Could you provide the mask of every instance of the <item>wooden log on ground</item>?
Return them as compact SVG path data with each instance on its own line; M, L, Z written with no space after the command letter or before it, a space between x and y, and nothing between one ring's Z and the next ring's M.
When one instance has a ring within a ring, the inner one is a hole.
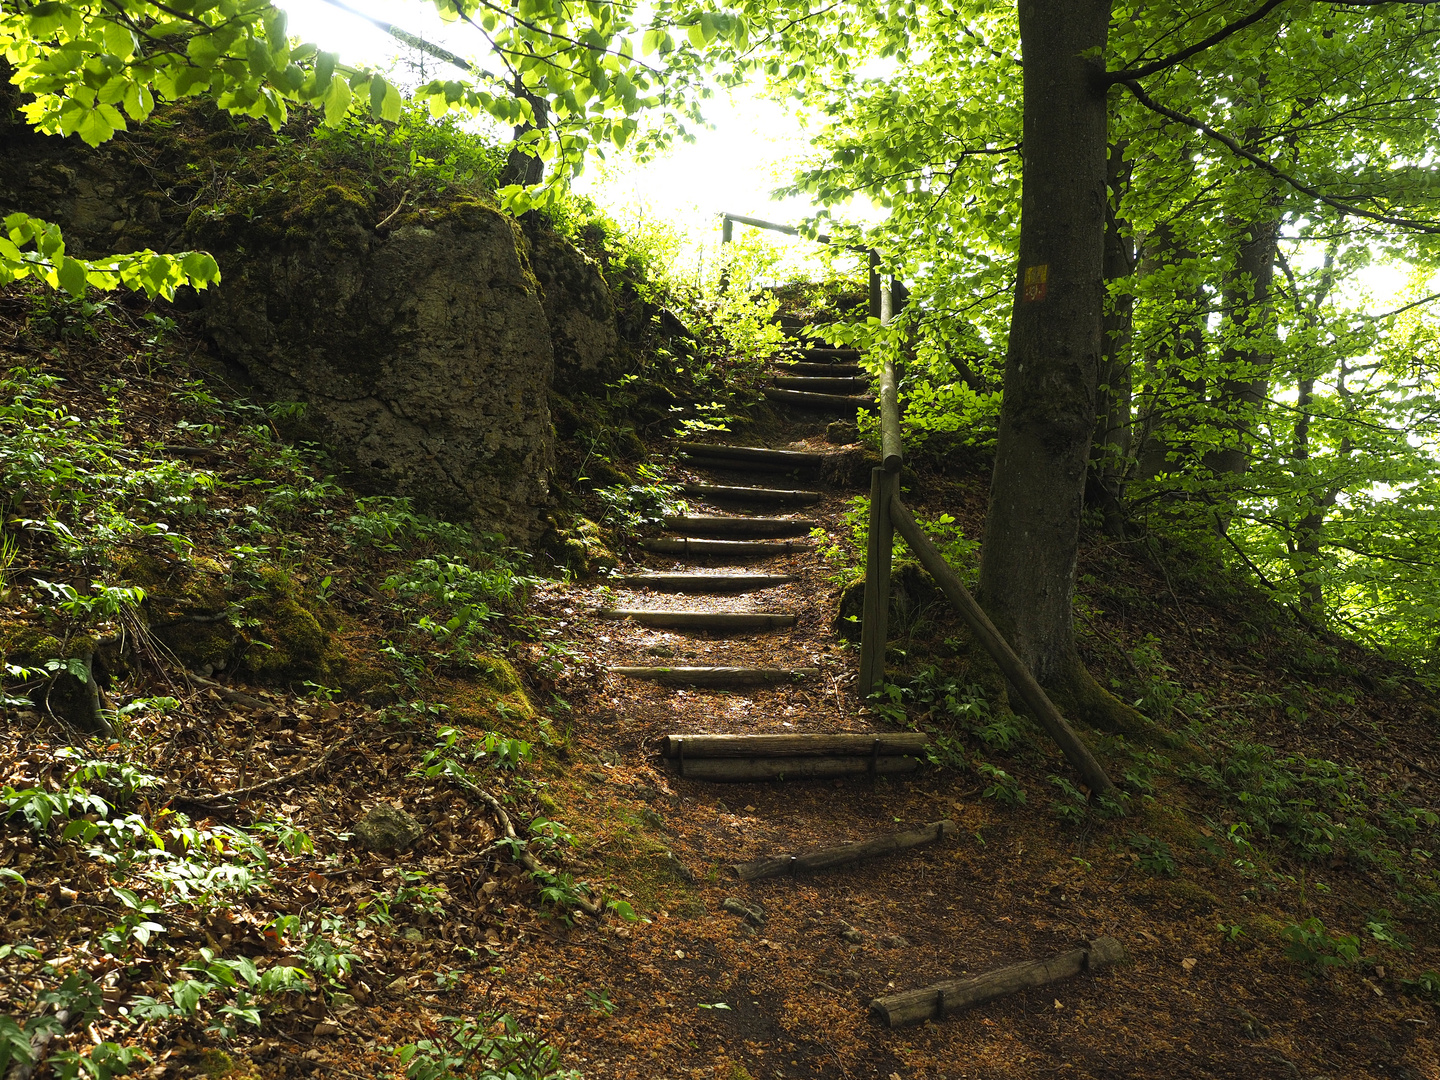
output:
M870 379L861 377L788 375L772 377L772 385L781 389L845 395L864 395L870 390Z
M794 575L754 573L721 573L713 574L673 572L669 573L643 573L624 575L617 580L617 584L629 588L648 588L658 590L688 592L745 592L771 588L796 582L800 579Z
M771 630L788 628L794 625L797 616L791 614L764 612L730 612L608 608L598 610L599 617L617 619L628 619L643 625L661 628L730 632Z
M864 370L860 365L837 362L782 362L779 366L779 370L793 375L828 377L858 377L864 375Z
M658 553L687 555L713 555L730 557L749 556L768 556L794 553L809 550L812 545L809 540L750 541L714 540L687 538L656 538L642 541L641 548Z
M863 354L860 350L848 348L816 347L802 349L802 353L805 359L813 362L834 361L842 362L846 361L853 362L858 361Z
M972 596L897 495L892 495L889 506L891 519L927 571L954 605L1019 695L1028 709L1060 747L1066 758L1094 794L1107 794L1116 790L1107 774L1086 745L1070 726L1022 661Z
M705 484L695 483L682 486L685 494L705 500L741 501L763 503L790 503L811 504L821 501L822 495L820 491Z
M691 457L721 459L749 464L777 464L792 468L813 468L821 465L825 454L815 452L782 450L765 447L742 446L727 444L687 443L680 446L681 452Z
M666 518L664 522L666 530L692 536L706 536L720 538L737 536L758 537L791 537L808 535L811 530L816 527L816 522L810 519L737 516L686 515Z
M894 775L916 771L921 764L918 759L910 756L826 757L699 758L684 758L679 762L682 777L720 782L753 782L781 779L825 779L872 775Z
M721 734L693 734L667 735L662 742L663 755L670 758L731 758L816 756L863 757L893 755L926 756L930 736L923 732L888 732L884 733L808 733L743 735Z
M657 682L663 685L678 686L719 687L770 685L800 681L818 674L818 668L802 668L699 666L666 667L614 666L609 671L620 676Z
M806 871L814 871L848 864L936 842L956 829L955 823L948 819L931 823L922 828L886 834L869 840L826 848L804 854L766 858L731 866L732 871L743 880L754 880Z
M924 988L873 999L869 1006L893 1028L941 1018L960 1010L1029 988L1061 981L1087 970L1093 971L1126 958L1125 949L1114 937L1104 936L1081 948L1040 960L1013 965L970 978L946 981Z
M869 397L780 389L766 386L762 391L768 399L777 403L802 407L844 411L875 408L875 400Z

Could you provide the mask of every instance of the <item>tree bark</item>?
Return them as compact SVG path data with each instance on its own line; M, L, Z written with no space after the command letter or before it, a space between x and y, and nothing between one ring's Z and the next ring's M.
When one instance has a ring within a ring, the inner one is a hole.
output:
M1101 348L1107 149L1107 103L1101 80L1110 14L1110 0L1021 0L1019 7L1024 89L1024 165L1019 262L1006 362L1001 413L980 576L980 601L1041 683L1071 682L1077 666L1071 610L1083 493L1093 427Z
M1266 345L1273 328L1272 287L1280 225L1279 212L1263 215L1237 228L1238 244L1235 268L1226 283L1221 300L1229 326L1220 362L1225 375L1218 383L1213 404L1227 416L1232 443L1207 455L1207 465L1217 474L1241 475L1248 471L1254 415L1267 397L1273 356ZM1278 211L1278 202L1268 199L1264 209Z
M508 153L506 163L497 182L501 187L516 184L526 186L536 186L543 180L544 164L540 157L530 152L529 147L519 141L532 130L543 130L549 126L549 113L547 101L529 90L517 73L513 83L515 98L530 102L535 122L516 125L514 129L512 147Z
M1103 274L1107 286L1102 324L1102 343L1095 432L1092 439L1090 474L1087 489L1087 503L1102 510L1106 535L1124 539L1125 532L1121 493L1131 447L1133 293L1127 288L1111 292L1113 284L1131 279L1135 271L1135 248L1126 223L1122 217L1122 203L1129 186L1133 166L1125 161L1126 140L1111 146L1107 165L1108 209L1106 220Z

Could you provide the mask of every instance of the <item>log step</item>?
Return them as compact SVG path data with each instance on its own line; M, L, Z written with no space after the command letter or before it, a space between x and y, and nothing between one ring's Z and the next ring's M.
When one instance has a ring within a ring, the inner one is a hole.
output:
M869 378L854 377L850 378L838 377L776 376L771 379L772 386L782 389L848 395L863 395L872 388Z
M904 774L918 770L922 763L916 757L887 755L872 757L845 757L823 756L739 758L684 758L679 761L679 774L687 778L723 782L754 782L772 780L818 779Z
M1056 982L1124 960L1127 954L1120 942L1111 936L1103 936L1091 942L1084 948L991 971L977 976L938 983L922 989L907 991L873 999L869 1005L891 1028L943 1018L950 1013L1026 989Z
M796 503L809 504L819 502L822 497L821 491L761 488L755 487L696 484L684 484L684 493L705 500L726 500L768 503Z
M768 612L730 612L619 608L606 608L599 611L600 618L629 619L642 625L660 628L691 630L709 630L727 632L760 631L789 628L795 624L796 616L791 614Z
M777 403L798 407L819 408L841 411L849 411L872 408L876 405L873 398L837 394L819 393L766 387L763 392L768 399Z
M750 541L718 540L686 538L655 538L641 541L641 546L646 550L657 553L691 556L710 555L730 557L774 556L810 550L811 544L809 540Z
M754 573L708 574L675 572L669 573L641 573L624 575L616 582L625 587L684 592L745 592L765 589L795 582L800 579L794 575Z
M661 667L617 666L609 669L612 673L629 678L652 681L669 686L729 687L769 685L796 682L818 674L818 668L782 668L713 666Z
M730 536L769 537L788 537L808 535L817 524L811 519L758 517L738 517L687 515L680 517L665 518L665 529L685 535L720 538Z
M857 377L865 374L864 369L857 364L814 362L790 362L779 365L779 370L795 375L835 377Z
M735 865L730 868L741 880L755 880L806 871L814 871L852 863L932 843L955 831L955 823L948 819L931 823L921 828L885 834L866 841L834 846L803 854L765 858Z
M669 758L699 759L705 758L797 757L823 755L837 757L908 756L925 756L930 736L923 732L884 732L880 733L806 733L743 735L719 734L683 734L666 736L662 743L662 753Z
M781 467L785 470L817 468L821 465L824 455L816 452L780 450L772 448L702 443L681 444L681 453L692 459L720 460L745 465Z
M849 348L823 347L811 347L800 350L807 361L818 362L833 361L858 362L863 354L860 350Z

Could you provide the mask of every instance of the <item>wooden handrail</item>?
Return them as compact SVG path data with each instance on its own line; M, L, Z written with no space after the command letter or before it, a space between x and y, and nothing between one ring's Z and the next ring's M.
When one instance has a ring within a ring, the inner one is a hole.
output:
M889 517L925 568L958 610L976 637L987 650L1033 716L1060 747L1067 760L1095 795L1111 794L1116 788L1089 749L1070 726L1023 662L966 588L934 544L921 528L896 494L891 495L887 509Z

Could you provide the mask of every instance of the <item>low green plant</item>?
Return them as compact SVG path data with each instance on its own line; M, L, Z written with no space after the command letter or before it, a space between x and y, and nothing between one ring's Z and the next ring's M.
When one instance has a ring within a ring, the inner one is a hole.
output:
M507 1013L481 1011L475 1018L443 1017L438 1035L399 1047L394 1052L408 1080L452 1080L468 1076L474 1080L582 1080L580 1072L562 1067L559 1051L537 1036L523 1031L518 1023Z
M1330 934L1320 919L1312 917L1296 924L1291 924L1282 929L1280 936L1287 942L1284 952L1286 957L1305 968L1311 976L1322 977L1335 968L1354 966L1361 962L1360 940L1355 936Z
M1162 877L1175 877L1178 873L1179 867L1172 850L1165 841L1140 833L1132 833L1129 837L1127 843L1136 856L1138 865L1151 874Z
M685 513L687 505L682 497L683 485L665 482L663 471L659 467L642 463L636 470L638 482L597 488L595 494L607 508L600 521L622 531L629 531L651 525L662 524L665 518Z
M1027 800L1026 793L1022 785L1013 777L1004 770L982 760L975 762L975 769L986 783L981 797L993 799L1006 806L1016 806L1024 804Z

